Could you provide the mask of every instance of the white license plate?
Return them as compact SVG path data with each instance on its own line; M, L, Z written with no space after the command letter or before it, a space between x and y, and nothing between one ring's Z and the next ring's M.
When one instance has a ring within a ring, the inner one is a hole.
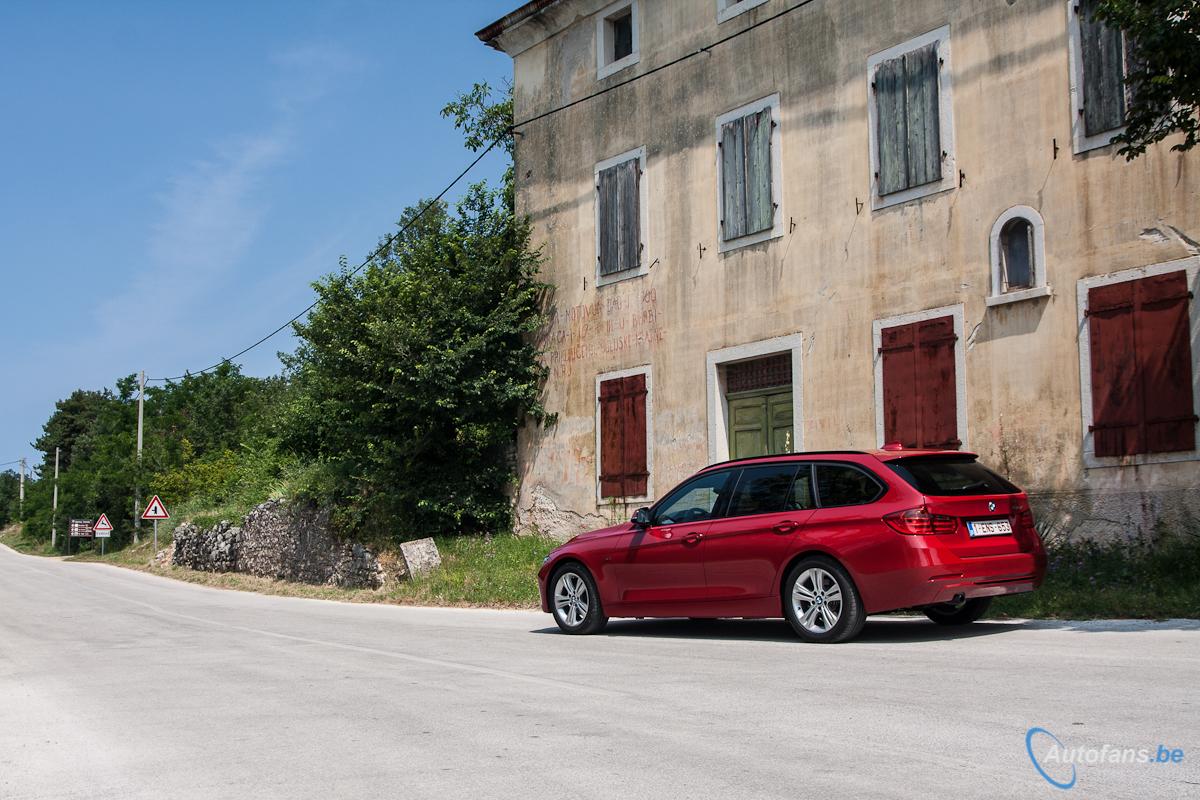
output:
M1007 520L986 520L984 521L968 521L967 525L970 538L1004 535L1012 535L1011 523Z

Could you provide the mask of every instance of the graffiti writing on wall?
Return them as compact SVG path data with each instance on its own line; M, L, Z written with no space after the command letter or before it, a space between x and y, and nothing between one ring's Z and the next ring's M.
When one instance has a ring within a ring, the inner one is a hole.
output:
M658 308L656 290L651 289L626 297L618 296L598 298L591 303L573 306L556 312L550 321L546 343L546 362L552 371L566 369L576 361L640 350L663 340L663 320Z

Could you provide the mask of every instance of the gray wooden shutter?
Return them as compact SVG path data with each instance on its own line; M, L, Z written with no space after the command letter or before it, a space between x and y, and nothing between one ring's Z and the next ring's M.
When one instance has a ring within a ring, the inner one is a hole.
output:
M905 54L905 102L907 133L907 188L941 180L942 175L939 106L939 78L938 43L934 42Z
M771 142L773 125L770 107L744 117L746 152L746 235L772 229L774 220L774 208L772 186Z
M637 268L640 263L640 252L641 248L639 195L640 167L639 161L635 157L613 168L617 171L618 199L618 210L616 224L618 240L618 269L622 271Z
M1085 134L1091 136L1122 127L1125 119L1124 65L1124 46L1122 33L1103 24L1093 16L1097 0L1082 0L1079 6L1083 83L1083 113Z
M597 201L598 205L597 222L599 227L598 236L598 258L600 275L606 275L618 271L618 253L616 245L616 216L617 212L616 195L617 174L613 168L600 170L597 179Z
M745 140L744 117L722 124L721 135L722 204L722 234L725 241L738 238L746 234L747 225L745 203L746 168L745 157Z
M875 98L877 114L878 186L879 195L885 195L907 188L908 160L908 135L905 102L906 82L903 56L879 63L875 75Z

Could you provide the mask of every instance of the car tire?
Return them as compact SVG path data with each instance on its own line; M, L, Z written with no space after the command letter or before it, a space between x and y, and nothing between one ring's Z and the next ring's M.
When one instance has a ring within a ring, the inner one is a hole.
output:
M926 607L923 611L928 618L937 624L951 626L970 624L981 618L988 610L992 602L992 597L970 598L958 604L947 603Z
M585 635L598 633L606 626L608 619L604 614L595 582L586 568L577 563L568 563L557 569L548 583L552 616L560 629L565 633L575 635Z
M860 633L865 623L866 613L854 582L844 568L834 560L823 556L814 556L803 559L788 572L782 587L782 601L784 615L799 638L811 643L835 643L847 641Z

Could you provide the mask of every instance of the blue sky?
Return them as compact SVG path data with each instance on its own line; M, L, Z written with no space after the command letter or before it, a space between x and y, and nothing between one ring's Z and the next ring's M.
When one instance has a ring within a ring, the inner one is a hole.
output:
M62 2L7 0L0 4L0 320L6 343L0 363L0 462L34 454L30 446L57 400L79 387L99 388L140 369L157 377L201 369L254 341L312 302L311 280L335 269L342 253L357 264L390 229L404 207L436 193L473 158L440 110L447 100L481 79L498 86L511 76L511 61L477 41L472 33L520 4L516 0L268 2ZM250 375L278 372L277 351L294 347L288 332L239 360ZM493 154L471 178L495 178L503 163Z

